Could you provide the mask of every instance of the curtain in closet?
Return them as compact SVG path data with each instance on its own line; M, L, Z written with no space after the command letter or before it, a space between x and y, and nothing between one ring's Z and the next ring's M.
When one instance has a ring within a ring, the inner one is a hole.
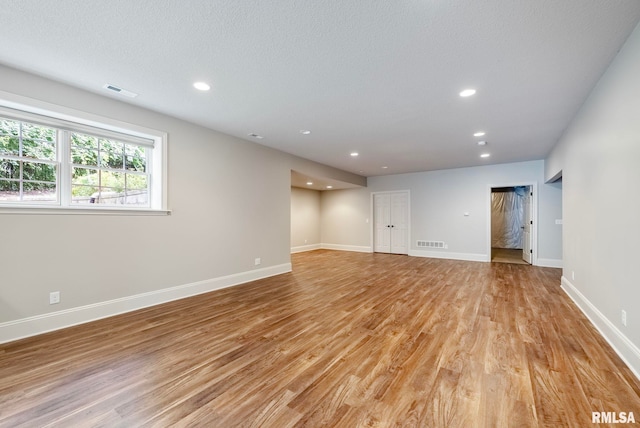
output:
M522 249L523 229L523 219L524 199L526 191L524 187L519 187L511 191L492 192L492 215L491 219L492 231L492 248Z

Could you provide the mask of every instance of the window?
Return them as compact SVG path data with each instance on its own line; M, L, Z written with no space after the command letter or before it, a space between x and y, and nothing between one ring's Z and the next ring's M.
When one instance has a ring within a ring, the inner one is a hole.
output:
M165 210L164 183L164 134L156 132L143 133L138 126L128 129L113 125L114 121L108 120L104 123L97 123L93 120L69 120L68 114L61 117L2 107L0 102L0 207L9 207L128 210Z
M71 190L71 203L76 204L102 204L106 205L149 206L149 174L147 168L147 151L145 147L120 141L78 133L70 133Z
M55 129L0 117L0 202L20 202L57 201L58 176L57 147L57 134Z

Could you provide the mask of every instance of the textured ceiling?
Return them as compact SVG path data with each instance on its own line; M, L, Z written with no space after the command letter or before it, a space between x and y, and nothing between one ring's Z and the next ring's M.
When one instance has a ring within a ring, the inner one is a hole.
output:
M538 159L545 158L640 18L640 0L368 0L315 1L201 0L0 0L0 62L111 97L102 87L107 82L139 94L135 99L120 99L348 171L369 176ZM488 159L479 159L481 150L472 134L480 129L486 132ZM212 90L204 94L191 87L196 79L210 82ZM461 99L457 93L468 86L478 89L474 97ZM248 137L249 132L263 135L261 141ZM348 155L352 150L361 153L356 159ZM309 136L298 133L302 129L312 130Z

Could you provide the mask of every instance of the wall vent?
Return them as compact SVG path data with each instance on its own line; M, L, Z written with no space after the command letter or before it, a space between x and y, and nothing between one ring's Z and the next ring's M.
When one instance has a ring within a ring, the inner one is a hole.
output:
M442 241L424 241L418 240L417 243L417 247L420 248L440 248L444 249L446 244Z

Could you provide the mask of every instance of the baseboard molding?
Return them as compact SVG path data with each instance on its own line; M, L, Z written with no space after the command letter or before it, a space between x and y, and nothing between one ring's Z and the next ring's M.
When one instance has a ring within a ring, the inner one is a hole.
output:
M553 259L548 259L538 258L535 264L537 266L545 267L558 268L562 268L563 266L563 260Z
M333 244L321 243L320 246L321 249L337 250L344 251L371 253L372 252L372 248L368 246L355 246L351 245Z
M4 343L104 318L208 292L241 284L264 278L286 273L292 270L291 262L278 265L182 285L93 304L7 322L0 323L0 343Z
M561 280L561 287L580 309L596 328L607 342L611 345L614 350L631 370L638 379L640 379L640 349L630 340L607 318L565 277L563 276Z
M440 251L416 250L409 250L409 256L432 258L444 259L459 260L468 261L489 262L491 257L485 254L465 253L459 253Z
M309 251L317 250L322 248L320 244L311 244L309 245L305 245L301 246L291 247L291 254Z

